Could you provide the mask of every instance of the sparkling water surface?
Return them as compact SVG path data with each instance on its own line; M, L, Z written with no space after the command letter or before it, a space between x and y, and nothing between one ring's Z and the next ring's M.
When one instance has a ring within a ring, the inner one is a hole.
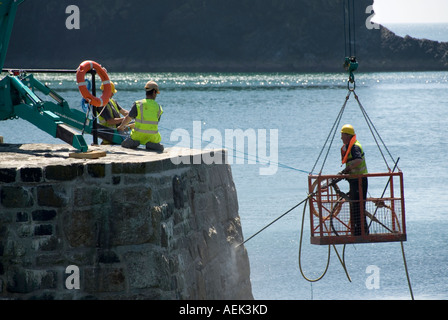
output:
M193 135L194 124L200 123L202 132L211 129L222 134L223 140L202 141L203 146L229 147L224 140L226 129L256 130L258 143L263 129L268 134L267 153L265 157L259 157L248 150L232 150L235 156L230 159L239 201L239 209L244 235L246 239L304 199L307 194L308 174L313 168L347 95L347 75L343 73L290 74L286 73L257 74L195 73L111 73L110 77L116 84L118 91L115 97L123 108L129 109L134 101L144 98L142 87L150 79L158 82L162 93L156 98L165 110L160 126L163 142L168 148L177 144L169 138L178 129L189 131L192 148L195 139L203 139ZM448 72L402 72L398 73L356 73L356 94L393 157L400 160L398 165L404 174L408 241L404 242L404 246L414 299L448 299L448 226L446 182L448 178L447 120L448 116ZM329 271L320 282L310 283L301 276L298 263L299 245L303 206L301 206L246 243L251 269L251 279L254 297L258 299L306 300L311 299L411 299L410 291L406 277L400 243L360 244L346 246L345 256L350 282L332 249ZM365 151L370 172L384 172L387 168L357 103L352 94L341 122L353 124ZM64 143L22 120L1 121L0 134L7 143ZM311 245L309 241L309 219L305 219L302 249L302 269L307 277L315 278L321 275L326 266L328 247ZM77 89L74 75L35 74L36 78L51 87L69 102L70 107L81 109L81 97ZM339 150L342 141L337 133L323 169L323 174L334 174L341 170ZM368 289L368 266L377 266L380 271L380 285L378 289ZM269 154L277 141L269 141L269 132L278 132L278 158ZM260 175L260 168L278 168L274 175ZM86 142L91 143L93 138L86 136ZM315 171L319 171L323 163L319 163ZM248 159L258 159L255 165Z

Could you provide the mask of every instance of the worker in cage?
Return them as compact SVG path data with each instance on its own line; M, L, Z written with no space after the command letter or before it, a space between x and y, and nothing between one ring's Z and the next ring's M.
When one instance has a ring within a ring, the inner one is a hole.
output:
M352 175L359 175L368 173L364 152L362 146L358 140L353 126L349 124L342 126L341 133L341 137L343 144L341 150L342 164L347 165L341 173ZM349 189L350 207L350 222L351 232L353 236L358 236L362 235L362 229L361 225L364 224L364 230L365 234L369 233L365 214L366 210L366 201L368 185L368 181L367 177L362 177L361 180L362 190L360 190L358 178L348 179L350 190ZM362 205L361 202L360 192L362 192ZM361 204L363 207L363 212L361 212Z

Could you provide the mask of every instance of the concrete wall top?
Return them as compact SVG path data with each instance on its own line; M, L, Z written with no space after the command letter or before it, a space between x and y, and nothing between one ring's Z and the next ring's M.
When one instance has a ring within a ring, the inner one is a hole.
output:
M107 156L97 159L80 159L70 158L70 153L76 153L76 149L66 145L36 144L0 144L0 169L35 167L57 165L62 165L81 164L86 162L94 164L127 163L141 163L162 162L169 160L174 164L178 164L182 161L183 164L193 164L202 163L202 159L204 155L215 154L217 158L215 162L224 162L225 153L223 150L215 151L207 150L209 151L181 148L166 148L163 153L159 153L142 149L138 149L134 150L122 148L121 146L98 146L90 147L88 151L105 151ZM198 162L194 160L195 157L199 159ZM211 162L216 159L211 158Z

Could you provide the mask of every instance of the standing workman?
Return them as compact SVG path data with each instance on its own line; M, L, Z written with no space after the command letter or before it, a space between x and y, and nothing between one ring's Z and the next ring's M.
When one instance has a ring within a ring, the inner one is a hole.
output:
M103 126L108 128L115 129L120 125L121 125L124 119L129 113L129 112L121 107L116 100L111 98L117 93L115 84L111 81L111 88L112 94L110 99L107 105L100 109L98 118L99 124ZM108 145L113 144L113 142L103 138L102 145ZM104 86L102 83L101 90L104 90Z
M341 137L343 144L341 151L342 163L346 165L346 167L342 172L343 174L356 175L368 174L364 151L356 136L354 128L352 125L344 125L341 131ZM359 189L359 178L348 179L350 189L349 193L350 203L350 219L352 235L359 236L362 234L361 222L364 224L364 230L365 234L369 234L368 229L365 212L366 208L366 201L368 185L368 181L367 177L362 177L361 180L362 190ZM360 191L362 191L362 201L364 214L360 211L361 206L360 199Z
M158 125L163 111L162 107L155 101L157 96L160 92L157 83L153 81L149 81L145 86L146 95L146 99L135 102L132 107L129 113L118 128L119 131L123 131L131 120L135 118L135 126L128 138L122 142L122 147L126 148L135 149L141 145L145 145L147 150L154 150L162 153L165 147L160 143L162 139L158 129Z

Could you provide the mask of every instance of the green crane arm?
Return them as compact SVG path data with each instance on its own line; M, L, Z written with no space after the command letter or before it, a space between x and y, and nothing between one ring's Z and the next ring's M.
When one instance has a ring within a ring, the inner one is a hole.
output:
M83 136L64 123L62 118L50 110L57 105L50 101L43 101L27 86L17 77L7 76L0 82L0 86L3 90L3 95L0 95L0 109L1 121L6 116L10 118L19 117L33 124L40 129L55 137L60 139L82 152L88 152L88 147ZM72 111L68 108L66 113Z
M35 79L33 75L21 76L11 76L9 75L0 81L0 121L19 117L27 121L56 138L58 138L71 145L82 152L87 152L88 148L83 136L74 129L90 134L93 134L93 121L87 118L86 114L82 111L70 108L67 101L47 86ZM115 144L121 144L123 137L119 134L117 130L98 125L98 137L111 141ZM37 94L42 94L54 100L41 100Z

